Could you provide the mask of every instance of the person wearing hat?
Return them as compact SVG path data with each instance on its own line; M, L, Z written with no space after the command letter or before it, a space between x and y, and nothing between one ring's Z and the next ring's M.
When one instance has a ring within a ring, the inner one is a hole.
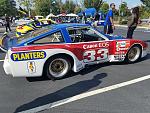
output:
M107 14L105 19L104 26L104 34L112 34L114 29L115 29L113 18L113 12L115 9L115 4L113 3L110 4L110 9Z

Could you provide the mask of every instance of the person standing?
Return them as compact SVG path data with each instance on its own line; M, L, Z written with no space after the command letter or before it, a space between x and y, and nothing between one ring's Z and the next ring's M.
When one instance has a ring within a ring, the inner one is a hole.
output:
M5 22L6 32L8 32L8 28L10 32L11 31L10 24L10 19L7 15L6 13L5 16Z
M86 24L87 19L86 16L85 12L83 12L82 17L82 23Z
M139 7L136 7L132 9L132 14L128 19L128 25L127 38L132 39L133 33L137 26L139 21Z
M96 28L99 21L100 17L99 13L97 12L94 18L94 22L93 26Z
M115 9L115 4L113 3L110 4L110 9L107 13L104 24L104 34L112 34L114 29L115 29L113 17L113 12Z

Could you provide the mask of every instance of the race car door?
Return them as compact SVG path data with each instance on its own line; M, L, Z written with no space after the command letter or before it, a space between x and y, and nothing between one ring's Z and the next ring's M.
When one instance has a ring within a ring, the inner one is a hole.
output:
M69 30L69 34L71 38L73 43L77 44L76 47L81 50L83 59L83 62L86 64L93 64L102 62L106 62L109 61L109 47L110 43L106 37L96 30L91 27L87 27L83 28L75 28L71 30Z

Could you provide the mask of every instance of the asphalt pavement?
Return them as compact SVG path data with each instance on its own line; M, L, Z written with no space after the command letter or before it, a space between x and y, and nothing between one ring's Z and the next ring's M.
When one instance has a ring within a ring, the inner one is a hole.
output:
M142 29L140 30L138 29L134 34L134 38L143 40L149 43L149 48L147 57L144 58L139 62L133 64L113 63L107 63L91 66L85 69L78 73L70 73L69 76L61 80L53 81L42 78L34 78L30 79L22 78L14 78L5 74L2 66L4 62L0 62L0 113L11 113L15 112L16 113L24 111L26 113L31 112L35 108L38 112L39 108L44 109L39 113L150 113L150 79L130 85L105 92L101 93L71 102L61 105L59 105L59 102L63 102L61 100L85 93L117 84L135 79L149 75L150 75L150 33ZM119 28L117 27L114 34L121 35L126 35L126 28ZM57 102L58 107L53 107L49 106L44 108L44 105L52 105ZM5 53L0 53L0 59L3 60Z

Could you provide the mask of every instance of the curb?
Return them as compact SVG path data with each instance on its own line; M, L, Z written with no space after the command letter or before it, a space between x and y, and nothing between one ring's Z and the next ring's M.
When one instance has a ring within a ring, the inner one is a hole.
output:
M143 29L150 30L150 27L144 27L138 26L137 28ZM129 26L123 25L114 25L117 27L122 27L127 28Z

